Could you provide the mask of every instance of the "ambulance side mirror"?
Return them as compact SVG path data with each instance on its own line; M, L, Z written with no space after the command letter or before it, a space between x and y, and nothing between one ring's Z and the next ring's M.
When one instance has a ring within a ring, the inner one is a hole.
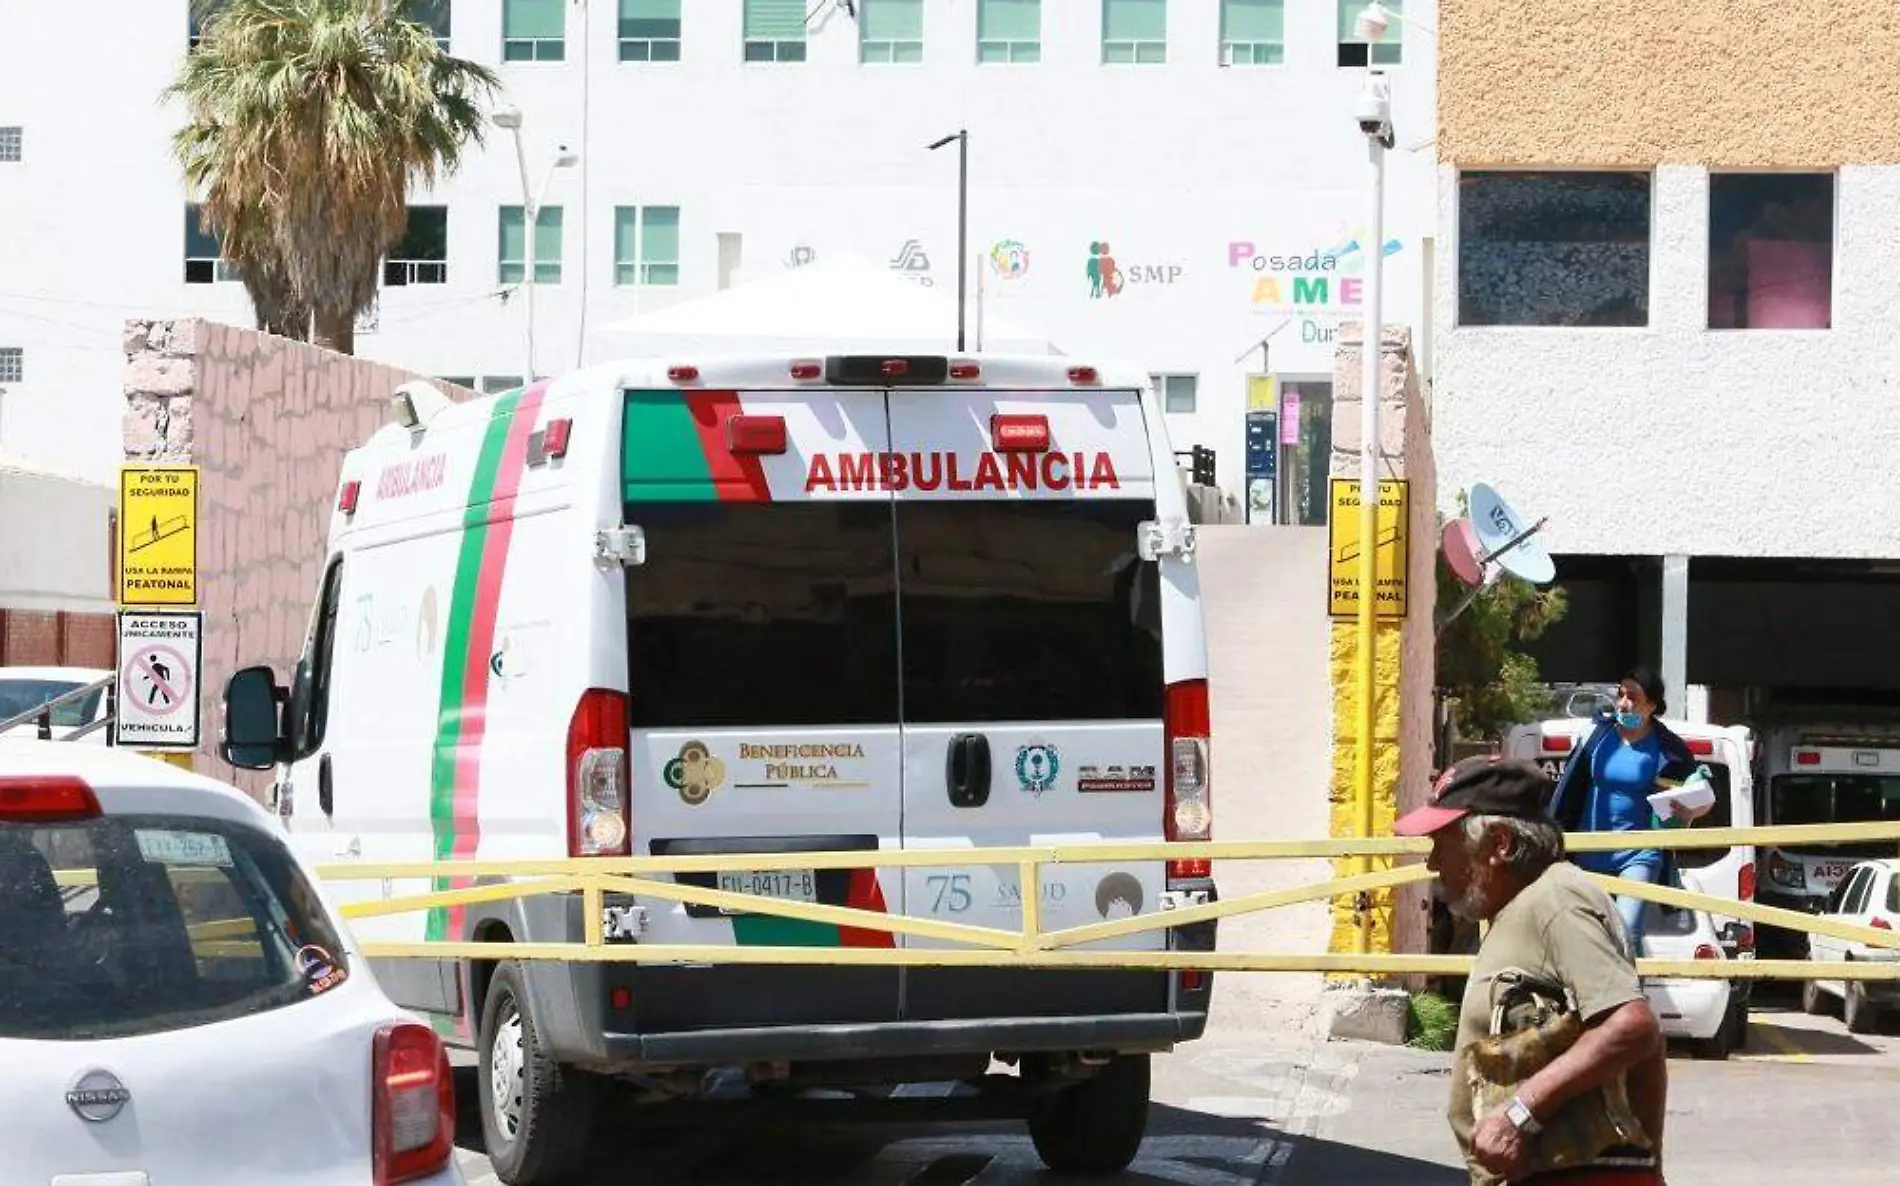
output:
M276 765L285 748L282 724L282 707L287 697L268 666L254 666L238 670L227 682L224 694L223 730L220 745L220 754L226 762L241 769L268 770Z

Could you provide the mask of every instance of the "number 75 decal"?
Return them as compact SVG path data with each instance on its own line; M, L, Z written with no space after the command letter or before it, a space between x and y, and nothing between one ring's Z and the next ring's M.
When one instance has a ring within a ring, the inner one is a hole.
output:
M935 914L968 912L972 903L970 888L970 875L965 873L929 875L926 879L926 884L935 895L931 911Z

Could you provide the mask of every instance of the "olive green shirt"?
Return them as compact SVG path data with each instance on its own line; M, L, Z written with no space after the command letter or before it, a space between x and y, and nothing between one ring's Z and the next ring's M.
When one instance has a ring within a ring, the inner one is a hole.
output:
M1476 1183L1496 1180L1469 1158L1475 1123L1472 1094L1465 1082L1463 1051L1491 1033L1493 980L1499 973L1512 968L1567 989L1586 1025L1611 1009L1644 996L1623 926L1610 896L1568 861L1559 861L1528 885L1495 916L1480 946L1462 1003L1457 1038L1459 1065L1453 1076L1450 1123Z

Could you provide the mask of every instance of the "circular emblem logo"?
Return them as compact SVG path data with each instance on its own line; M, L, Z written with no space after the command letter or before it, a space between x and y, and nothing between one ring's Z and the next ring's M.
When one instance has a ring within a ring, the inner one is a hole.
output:
M662 772L665 782L678 793L686 804L696 806L704 803L725 779L725 767L721 760L711 755L707 746L699 741L691 741L683 745L676 758L666 763Z
M1060 761L1057 746L1045 743L1033 743L1019 747L1015 762L1015 773L1023 790L1033 794L1042 794L1054 785L1060 770Z
M990 253L990 262L992 269L998 277L1008 280L1019 280L1026 274L1029 266L1029 251L1021 241L1008 239L993 243Z
M120 1113L131 1098L130 1092L116 1076L105 1070L100 1069L87 1072L79 1077L65 1093L66 1102L83 1120L95 1123L110 1121Z
M1137 878L1125 872L1113 872L1104 877L1098 885L1095 897L1098 911L1104 919L1113 920L1131 917L1140 913L1142 909L1144 896L1141 884Z

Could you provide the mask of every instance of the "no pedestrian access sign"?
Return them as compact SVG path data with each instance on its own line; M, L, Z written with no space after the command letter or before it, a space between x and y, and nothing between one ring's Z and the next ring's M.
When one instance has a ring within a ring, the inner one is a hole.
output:
M123 467L121 473L120 510L119 601L122 606L188 606L196 604L199 470L194 466Z
M118 647L118 697L114 741L120 746L151 750L195 750L200 740L199 676L202 656L201 615L197 613L123 611L119 616Z

